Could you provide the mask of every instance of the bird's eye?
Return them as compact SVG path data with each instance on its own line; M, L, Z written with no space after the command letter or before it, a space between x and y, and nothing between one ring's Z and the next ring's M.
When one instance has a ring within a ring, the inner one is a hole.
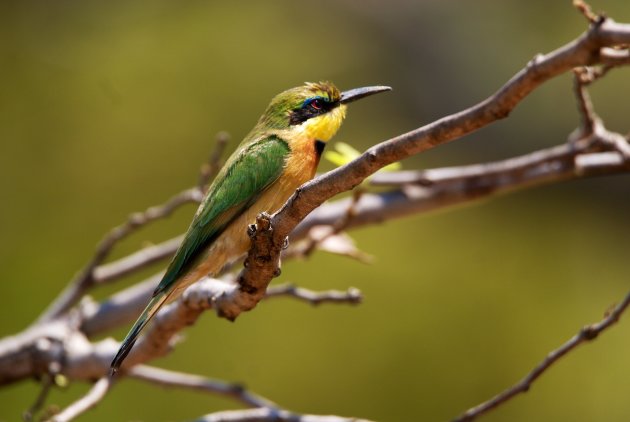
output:
M316 111L321 110L323 106L323 102L321 99L317 99L317 98L311 101L309 105L310 108Z

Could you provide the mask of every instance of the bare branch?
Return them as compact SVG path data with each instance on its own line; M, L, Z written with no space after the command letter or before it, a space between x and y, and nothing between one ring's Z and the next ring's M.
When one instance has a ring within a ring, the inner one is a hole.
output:
M521 189L568 180L605 174L626 173L630 171L630 163L622 158L618 152L603 152L594 148L597 143L606 143L608 148L614 148L598 134L597 140L575 144L566 144L540 150L521 156L495 162L425 170L378 173L371 178L370 184L381 187L396 186L400 189L377 193L365 193L356 207L354 217L348 222L347 229L378 223L392 219L427 212L494 196ZM305 237L312 227L320 225L330 225L341 219L352 200L344 199L324 204L306 217L292 232L292 239ZM600 164L597 168L584 167L581 158L586 156ZM618 139L621 135L610 132L604 132ZM616 158L610 160L611 154Z
M220 316L237 315L244 311L251 309L251 293L245 293L243 286L230 280L224 280L205 278L188 288L177 300L163 308L155 317L153 322L149 327L133 349L123 365L123 371L168 353L177 334L186 327L194 323L205 310L212 309ZM317 298L318 294L305 290L299 290L294 296L305 299L309 297L322 303L335 302L341 302L352 303L358 300L358 292L351 290L345 294L326 292ZM277 291L276 295L282 294L281 290ZM265 296L264 289L259 292Z
M116 294L100 304L88 300L81 304L81 330L88 338L127 324L134 320L146 305L157 283L161 279L162 273L159 273ZM345 292L331 290L327 292L315 292L288 284L268 288L266 297L291 296L306 300L306 298L316 296L321 298L316 302L339 302L358 303L362 299L359 291L352 288ZM220 288L234 289L237 284L221 280L213 280L217 287L213 293L217 294ZM209 290L203 290L210 294Z
M188 203L199 203L202 199L208 181L215 176L219 169L221 156L229 139L228 133L222 132L217 135L216 146L208 162L201 167L198 187L185 190L172 197L164 204L151 207L144 212L132 214L125 223L111 230L99 244L95 254L88 264L80 271L60 295L39 318L36 323L56 318L73 306L79 299L84 294L94 285L108 282L140 269L171 254L179 244L182 238L173 239L155 247L147 248L114 263L99 267L109 255L114 246L120 241L138 229L156 220L168 217L178 208Z
M218 394L232 398L250 407L275 407L276 405L271 401L249 391L243 386L239 384L227 383L223 381L205 378L200 376L173 371L142 365L138 365L132 369L127 373L130 377L138 379L162 386L188 389L211 393Z
M581 344L595 339L601 333L617 322L621 316L630 304L630 294L629 292L620 304L619 304L599 322L583 327L577 334L557 349L550 352L544 360L538 365L524 378L519 382L491 399L477 406L468 410L460 416L454 419L454 422L469 422L508 401L517 395L529 391L533 383L556 362Z
M575 144L566 144L518 157L493 163L427 170L377 174L372 178L371 183L380 186L401 186L397 190L375 194L366 192L355 206L354 217L348 222L347 229L407 215L429 211L522 188L574 178L630 171L630 162L617 152L602 152L600 148L589 149L598 142ZM227 307L229 303L234 314L240 313L239 289L236 283L218 280L205 280L192 286L185 294L194 300L179 304L181 310L165 310L159 313L157 319L164 317L164 330L158 325L148 344L162 343L162 349L150 349L136 362L145 362L170 350L169 341L176 333L194 321L203 309ZM38 350L38 339L58 338L61 345L73 329L62 321L58 324L47 325L40 330L30 330L12 338L0 340L0 384L10 383L33 375L45 373L47 365L54 357ZM134 319L144 306L161 274L156 274L142 283L124 290L100 305L85 300L81 307L80 327L85 335L92 336L127 323ZM304 237L313 226L334 225L346 215L352 199L348 198L327 204L314 212L293 232L293 239ZM117 344L113 342L98 355L104 359L88 360L94 363L72 373L71 380L103 375ZM91 356L86 350L65 349L66 356ZM607 142L607 148L613 148L613 143ZM76 360L65 358L69 363ZM627 143L621 135L619 140Z
M120 344L110 338L91 343L86 336L98 334L105 329L113 328L136 318L137 314L144 306L153 288L154 282L150 279L118 294L102 305L86 304L85 309L66 317L32 327L17 335L0 339L0 386L35 376L43 377L60 373L72 380L93 380L107 373L111 361ZM167 353L170 349L170 343L177 333L192 323L206 310L214 308L218 313L230 297L237 297L238 284L234 282L207 278L193 285L176 301L164 308L131 353L125 368L129 369L135 364L146 362ZM268 296L292 295L303 300L312 299L314 303L357 303L361 298L357 290L349 289L347 293L333 291L318 293L298 288L292 292L290 288L280 286L269 291ZM232 307L240 305L229 303Z
M601 49L602 62L604 65L599 73L598 77L604 76L607 72L613 68L630 64L630 51L627 46L624 48L610 48L606 47Z
M72 307L97 281L94 276L94 271L107 257L116 244L139 228L155 220L167 217L182 205L193 202L200 202L202 194L198 189L194 188L180 192L162 205L151 207L141 213L132 214L125 223L111 230L98 245L96 253L90 261L77 275L60 295L39 318L35 323L41 323L58 317Z
M320 244L330 237L338 234L345 230L357 213L357 205L364 192L362 188L358 188L353 191L352 199L345 213L335 223L331 225L331 230L328 231L325 236L315 237L310 235L305 245L296 252L299 256L306 257L311 255L316 248Z
M273 231L269 214L261 213L256 220L256 224L251 225L248 230L251 241L251 252L246 258L244 266L262 277L255 278L245 277L242 272L237 279L239 287L227 294L220 297L221 301L216 303L218 315L233 321L241 312L253 309L264 296L268 285L272 278L280 275L280 257L281 251L286 243L286 235L279 240L272 235Z
M371 422L367 420L350 417L351 418L329 415L308 415L295 413L284 410L265 408L259 408L257 409L226 411L218 412L206 415L196 420L195 422Z
M265 288L279 267L279 252L287 235L313 210L334 195L351 189L384 166L459 138L489 124L506 117L521 100L544 82L575 67L597 64L601 59L600 50L604 47L610 47L630 43L630 25L617 23L609 19L602 19L590 27L588 31L576 40L546 55L539 55L491 97L468 109L453 115L445 117L425 126L376 145L351 162L304 184L270 220L266 229L260 232L260 236L269 237L266 241L260 239L252 245L246 262L260 264L244 268L238 278L242 286L253 286L252 308L262 295L257 290ZM269 249L260 248L265 243Z
M575 144L567 144L541 150L521 156L496 162L426 170L377 173L370 180L371 185L381 187L391 186L400 188L380 193L362 193L360 202L350 198L327 203L310 214L291 234L292 243L308 236L311 229L318 226L334 226L342 220L344 229L350 229L415 214L431 211L520 189L577 178L605 174L621 173L630 171L630 164L618 154L593 149L593 142ZM88 337L129 322L142 310L160 276L159 273L138 286L125 290L100 305L90 304L84 306L85 314L82 328ZM352 210L352 218L347 220L348 210ZM171 245L176 248L174 240Z
M80 329L86 336L91 337L119 327L134 321L147 304L156 286L162 278L163 272L160 272L122 291L117 293L101 303L96 303L86 297L82 300L80 308L81 316L81 324Z
M272 286L268 288L266 298L270 298L284 296L292 297L309 303L313 305L318 305L324 303L342 303L357 304L362 301L362 296L360 291L355 288L349 288L346 292L333 290L318 292L296 286L292 284L283 284L276 286Z
M164 259L171 258L179 246L183 238L183 234L174 238L170 239L158 244L149 246L139 250L127 256L95 268L93 274L95 284L104 284L123 277L145 268L152 264L160 261Z
M626 160L622 154L617 152L607 152L603 153L598 153L582 154L576 157L576 161L575 163L580 172L592 174L600 173L605 174L612 168L620 168L624 166L629 167L625 164Z

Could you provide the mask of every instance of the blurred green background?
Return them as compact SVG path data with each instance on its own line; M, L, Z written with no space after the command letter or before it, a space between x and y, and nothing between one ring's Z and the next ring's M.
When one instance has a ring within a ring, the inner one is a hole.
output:
M547 52L578 36L587 26L568 1L505 2L500 0L458 1L331 1L306 2L110 1L4 1L0 3L0 235L0 295L3 301L0 336L19 332L33 320L90 257L99 238L131 212L156 204L196 182L198 169L212 149L215 132L226 129L234 136L230 148L249 130L274 94L305 81L332 80L343 89L372 84L390 84L396 91L352 105L347 121L336 138L362 148L485 99L538 52ZM473 205L396 221L352 232L360 247L377 258L371 266L322 253L305 262L286 263L281 279L316 289L358 287L366 295L363 305L311 307L285 298L264 303L233 325L208 313L191 329L174 353L154 364L242 383L292 411L360 416L381 421L447 420L515 382L582 325L596 320L628 291L630 177L620 176L565 183L513 194ZM630 418L627 395L630 388L630 318L625 317L620 325L563 360L526 394L486 417L485 421L594 420L621 421ZM472 163L507 157L563 142L578 123L569 75L548 83L524 101L509 118L471 136L403 162L406 169ZM118 384L107 399L80 421L142 421L187 420L209 412L238 407L234 402L197 393L164 389L131 380ZM591 89L597 110L611 129L628 132L629 69L615 70ZM148 242L166 239L185 229L194 210L192 206L132 237L114 251L120 257ZM40 390L33 380L0 389L0 421L18 420ZM630 21L628 0L593 0L592 5L620 21ZM64 406L88 388L79 382L51 395L49 402ZM100 298L134 281L94 293ZM120 338L127 329L111 333Z

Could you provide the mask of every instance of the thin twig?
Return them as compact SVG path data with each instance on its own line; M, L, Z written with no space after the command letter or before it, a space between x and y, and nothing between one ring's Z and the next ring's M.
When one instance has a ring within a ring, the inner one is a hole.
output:
M359 187L352 191L352 200L344 216L336 222L333 226L333 234L337 234L343 231L348 227L352 220L356 215L359 202L362 196L365 192L363 188Z
M162 278L163 270L113 295L102 302L97 303L86 297L82 301L79 307L81 314L81 324L80 329L86 336L91 337L128 324L136 319L148 302L156 286Z
M544 360L538 365L524 378L519 382L491 399L483 403L468 410L460 416L455 418L453 422L469 422L512 399L516 395L529 391L533 383L555 363L564 356L581 344L595 339L602 332L617 322L623 313L630 304L630 293L628 293L620 304L619 304L599 322L583 327L577 334L560 347L550 352Z
M592 11L591 7L583 0L573 0L573 4L586 19L591 23L597 23L600 17Z
M42 376L40 393L38 394L36 399L34 403L23 414L23 420L27 422L33 421L35 414L41 410L51 390L55 383L54 380L55 375L51 374L46 374Z
M229 133L222 131L216 135L215 147L206 163L202 164L200 171L197 187L201 192L206 192L208 185L218 173L221 167L221 157L230 139Z
M595 124L598 118L594 111L593 105L589 94L586 88L586 85L594 80L591 68L587 67L574 68L574 91L581 120L580 138L583 138L593 133Z
M338 234L347 228L350 223L357 213L357 206L360 199L364 192L363 188L359 187L352 191L352 199L345 213L337 221L332 224L332 229L325 236L321 237L309 236L306 244L296 253L303 257L307 257L311 255L318 245L320 244L330 237Z
M99 244L95 254L88 263L77 275L60 295L37 320L36 324L56 318L65 312L77 302L96 282L94 271L107 257L115 245L139 228L151 222L171 215L176 209L185 204L199 202L201 198L201 193L196 187L181 192L172 197L164 204L152 207L143 212L132 214L125 223L112 229Z
M49 419L48 422L67 422L72 420L98 404L105 396L111 385L111 380L106 376L97 381L89 391L89 392L73 403L58 414Z
M352 287L345 291L332 290L324 291L314 291L288 283L283 285L272 286L267 289L266 298L271 298L283 296L289 296L309 303L313 305L318 305L324 303L342 303L357 304L361 302L363 298L361 292L357 289Z
M162 260L173 257L183 238L183 234L157 244L145 247L122 258L99 266L94 269L93 275L95 284L104 284L134 273Z
M232 398L250 407L276 407L275 403L254 393L249 391L242 384L229 383L219 380L211 379L200 376L162 369L145 365L137 365L127 373L128 376L162 386L189 389L221 395Z
M206 415L194 421L197 422L371 422L365 419L350 417L345 417L330 415L315 415L299 414L285 410L264 408L227 411L218 412Z
M125 223L111 230L99 244L95 254L85 267L80 271L60 295L38 319L35 323L40 323L57 317L66 311L78 301L80 297L94 285L114 280L160 259L165 255L164 251L170 251L174 245L170 243L165 243L162 248L155 248L148 251L141 251L133 256L118 261L115 266L98 267L109 255L114 246L119 242L138 229L156 220L170 216L173 212L181 206L188 203L199 203L210 179L214 177L220 168L220 158L230 137L225 132L221 132L217 136L215 149L211 155L208 163L202 166L200 172L198 187L185 190L177 194L161 205L150 207L144 212L132 214Z

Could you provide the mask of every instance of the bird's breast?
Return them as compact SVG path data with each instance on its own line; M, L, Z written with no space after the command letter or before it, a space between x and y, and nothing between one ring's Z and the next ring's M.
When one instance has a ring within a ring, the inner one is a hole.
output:
M287 157L283 171L277 180L263 192L255 202L229 225L225 230L205 252L203 257L198 263L184 278L182 286L186 286L208 274L213 275L218 274L224 265L229 263L246 253L250 246L250 241L247 235L247 226L255 222L257 216L262 212L272 213L278 210L296 190L300 186L312 178L315 174L321 153L323 142L305 138L299 139L294 139L290 144L291 151Z

